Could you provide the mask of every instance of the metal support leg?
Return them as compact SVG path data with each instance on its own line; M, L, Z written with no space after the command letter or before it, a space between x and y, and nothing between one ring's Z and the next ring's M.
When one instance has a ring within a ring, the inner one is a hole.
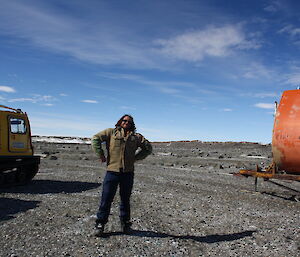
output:
M258 177L255 177L255 192L257 192L257 185Z

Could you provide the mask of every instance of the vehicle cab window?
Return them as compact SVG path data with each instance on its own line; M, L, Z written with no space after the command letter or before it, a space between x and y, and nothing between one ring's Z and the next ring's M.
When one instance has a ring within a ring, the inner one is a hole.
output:
M18 134L25 134L26 132L26 124L24 119L17 118L11 117L10 118L10 129L11 133Z

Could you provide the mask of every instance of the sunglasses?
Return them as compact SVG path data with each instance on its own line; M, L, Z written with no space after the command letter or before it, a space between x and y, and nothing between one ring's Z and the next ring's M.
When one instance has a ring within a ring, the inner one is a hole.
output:
M131 120L127 120L123 119L122 122L132 124L132 121Z

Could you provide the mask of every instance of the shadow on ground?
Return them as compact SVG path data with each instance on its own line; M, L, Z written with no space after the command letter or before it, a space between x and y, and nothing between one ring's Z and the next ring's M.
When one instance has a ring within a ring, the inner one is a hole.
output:
M288 194L284 195L281 195L275 192L270 192L262 191L261 194L265 194L270 196L275 197L282 199L291 201L298 202L300 201L299 198L300 200L300 194L296 195L297 194L293 195Z
M36 208L40 202L41 201L31 201L16 199L10 198L6 198L0 197L0 221L4 220L8 220L14 218L14 216L13 215L18 213L27 211L27 210Z
M6 188L0 189L0 192L11 193L16 193L37 194L60 193L79 193L88 190L96 188L100 186L100 183L85 182L75 181L67 181L47 180L33 180L28 184L20 186L18 186L10 188Z
M197 242L208 243L214 243L226 241L232 241L240 239L245 237L249 237L253 235L253 233L257 231L255 230L245 231L237 233L228 234L220 235L219 234L213 235L204 236L182 235L173 235L165 233L149 231L136 230L132 230L132 231L128 236L148 237L153 238L170 238L184 240L192 240ZM110 233L106 233L102 236L105 238L112 236L120 235L124 235L123 233L119 232L108 232Z

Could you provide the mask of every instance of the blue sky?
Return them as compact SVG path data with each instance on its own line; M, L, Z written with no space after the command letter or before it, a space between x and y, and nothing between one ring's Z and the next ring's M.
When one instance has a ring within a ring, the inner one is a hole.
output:
M0 0L0 103L26 111L30 117L33 134L89 137L101 130L113 126L125 112L134 116L138 131L151 141L183 140L271 142L273 122L274 102L279 101L282 91L297 88L300 84L300 2L288 0L235 0L231 1L211 0L159 0L106 1L96 0L49 1L21 0Z

